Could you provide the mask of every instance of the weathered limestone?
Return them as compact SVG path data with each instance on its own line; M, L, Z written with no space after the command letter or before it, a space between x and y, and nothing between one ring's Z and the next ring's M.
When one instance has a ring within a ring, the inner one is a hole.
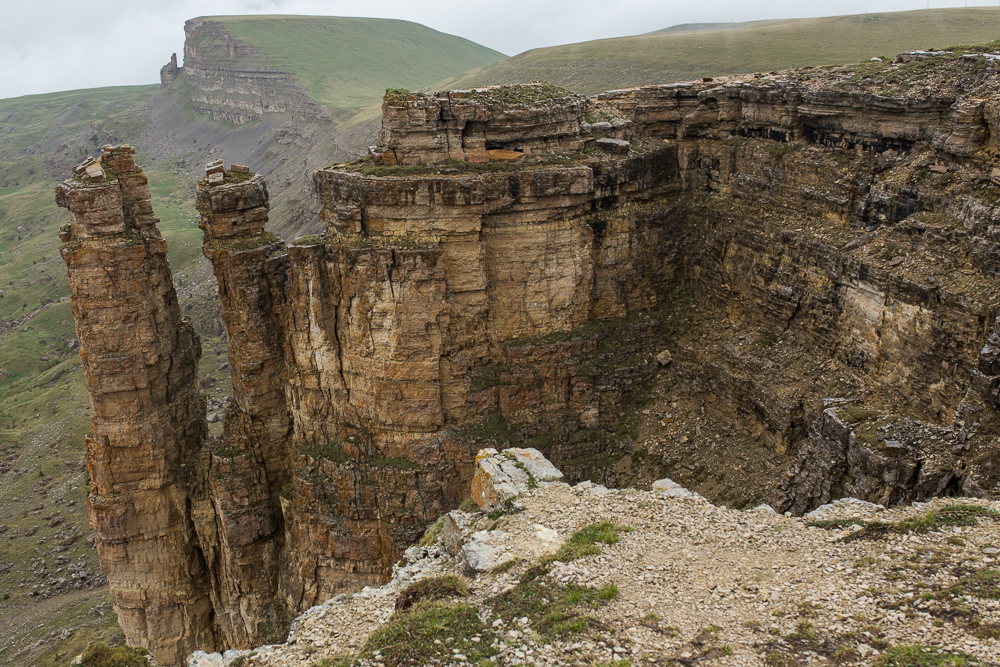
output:
M556 481L563 479L563 474L535 448L509 448L499 452L491 448L482 450L476 456L476 471L471 484L470 498L483 510L488 512L504 508L506 502L542 482Z
M228 31L224 23L208 19L192 19L185 22L184 66L181 70L187 83L191 85L191 100L196 110L239 125L254 120L260 120L266 114L288 112L302 118L312 119L328 117L325 108L313 101L295 78L269 65L257 48L237 38Z
M282 601L295 610L382 580L427 524L461 502L476 472L474 498L495 509L538 475L499 455L476 458L476 451L515 442L534 445L570 478L612 484L641 463L663 493L680 493L624 420L627 402L660 373L755 427L754 450L796 457L771 501L777 510L801 513L844 494L885 505L947 493L988 493L1000 482L996 445L1000 334L993 330L1000 294L992 152L1000 114L982 67L963 57L921 74L935 85L898 95L864 95L834 75L788 80L757 78L612 91L589 101L542 86L385 98L382 141L372 152L380 166L409 165L397 176L366 176L368 165L346 164L313 173L327 233L285 246L267 233L268 193L262 178L241 167L212 163L197 190L207 255L219 280L236 396L219 441L202 448L204 411L167 453L194 471L189 488L176 487L188 541L174 539L170 558L186 559L194 539L211 583L199 588L215 608L214 629L183 630L213 636L221 648L259 643ZM58 192L75 217L65 254L72 273L84 265L76 253L121 237L124 249L103 256L116 267L132 261L127 240L155 235L144 182L114 150ZM806 341L796 352L824 358L855 381L856 397L830 393L841 379L803 376L745 350L741 337L715 345L704 335L677 346L692 321L679 302L712 309L713 327L739 323ZM95 404L118 385L119 366L100 366L91 358L86 368ZM129 270L165 290L160 265L139 263ZM92 467L113 467L117 483L135 472L104 460L95 444ZM111 305L127 318L148 283ZM81 340L93 327L78 296Z
M95 413L87 446L87 461L91 482L88 498L88 511L102 565L110 583L115 612L129 644L146 646L162 665L179 664L188 652L216 646L209 574L196 536L187 497L185 468L197 455L206 437L205 406L197 387L197 363L201 353L200 342L186 318L182 319L166 259L166 246L157 229L144 174L134 165L131 146L105 147L100 159L111 178L95 184L88 175L74 177L57 186L56 202L70 210L71 224L61 232L63 257L69 271L71 299L87 386Z
M179 77L183 71L182 68L178 67L176 53L173 53L168 63L161 68L160 75L161 88L167 86Z
M433 95L409 94L398 97L390 90L383 103L383 120L379 147L373 147L372 155L378 165L426 164L448 159L471 162L516 161L526 155L556 151L578 151L583 145L581 134L587 98L547 84L527 84L438 93Z
M275 610L281 549L284 541L284 519L279 495L289 482L292 466L290 458L291 419L285 401L281 311L273 308L276 295L279 301L288 262L283 241L265 230L269 206L266 183L247 168L235 165L227 172L219 161L208 166L206 178L199 180L196 205L201 217L200 228L205 232L203 252L211 262L218 282L223 319L227 329L235 404L226 412L222 437L202 460L203 486L193 500L195 522L214 581L213 596L217 622L230 647L271 642L280 636L280 614Z

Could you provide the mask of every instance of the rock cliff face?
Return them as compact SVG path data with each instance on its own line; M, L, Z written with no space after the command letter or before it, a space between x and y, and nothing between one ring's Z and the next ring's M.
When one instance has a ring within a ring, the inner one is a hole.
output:
M221 22L204 19L192 19L185 23L184 67L185 79L191 86L191 102L196 110L239 125L254 120L260 120L264 114L290 112L301 118L314 119L329 117L327 111L309 98L306 92L293 77L267 64L259 50L233 36Z
M195 529L186 484L191 464L206 439L205 404L197 388L197 364L201 354L200 341L187 320L181 317L166 256L166 244L157 230L145 175L135 164L129 146L105 150L99 163L57 187L57 204L69 209L72 223L61 231L62 255L70 273L71 301L94 415L91 434L87 441L87 462L91 483L88 499L89 516L102 566L108 576L118 620L130 643L145 645L166 664L177 664L186 653L207 644L216 645L210 578Z
M327 232L285 245L266 231L269 192L261 178L242 167L212 164L197 188L206 252L219 279L236 395L221 438L207 443L193 373L171 372L193 403L168 402L172 430L138 432L185 472L169 483L179 499L168 557L186 563L190 584L215 610L207 625L183 621L183 631L151 623L128 638L151 646L162 665L177 661L164 646L174 635L245 647L271 639L286 607L301 609L344 591L379 582L427 524L466 497L478 449L516 440L541 450L573 481L590 477L609 484L641 483L681 464L678 448L693 439L699 458L732 441L750 458L791 464L772 498L778 509L799 513L845 493L887 504L949 493L990 494L996 485L998 301L995 220L1000 192L991 181L995 127L991 59L957 57L893 66L865 84L834 69L610 92L589 100L541 85L433 95L386 96L381 140L371 157L313 173ZM112 205L83 205L83 193L123 190L121 170L117 181L98 183L81 176L61 187L58 200L87 218L64 239L83 354L101 349L118 312L130 317L147 284L170 285L161 263L128 269L146 275L130 300L99 301L107 316L97 324L81 306L93 272L80 258L94 235L118 239L128 252L103 255L105 265L125 267L139 247ZM106 495L101 474L129 480L148 463L116 458L98 434L153 418L111 411L96 425L90 463L97 487L90 504L96 526ZM119 562L106 545L102 554L121 607L143 561ZM143 540L120 526L145 525L145 503L131 503L134 519L100 533L108 544ZM122 365L85 365L96 406ZM642 419L668 384L685 413ZM712 475L739 485L742 472L717 467ZM152 212L130 194L121 210ZM891 88L919 75L924 88ZM165 604L147 598L142 610L161 610ZM750 438L732 440L735 422Z

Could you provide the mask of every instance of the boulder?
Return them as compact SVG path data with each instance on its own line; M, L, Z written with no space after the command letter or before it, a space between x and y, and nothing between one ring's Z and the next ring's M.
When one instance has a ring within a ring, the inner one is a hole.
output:
M186 667L223 667L223 658L222 654L215 652L211 653L207 653L203 651L195 651L187 657L186 663Z
M595 145L602 150L606 152L620 154L628 153L630 149L630 142L624 140L609 138L603 138L596 140Z
M478 531L472 535L470 540L461 548L461 560L465 574L469 576L475 576L479 573L491 570L497 563L497 550L486 541L491 533L487 531Z
M457 557L466 541L465 531L469 524L469 516L464 512L456 510L446 514L443 524L441 538L441 543L447 553Z
M668 497L689 498L701 500L705 501L704 497L681 486L668 478L664 478L653 483L651 489L654 493L658 493Z
M507 501L526 491L536 484L560 479L564 476L537 450L529 448L509 448L500 453L490 447L480 451L477 456L475 473L471 487L471 497L483 511L493 511L504 507Z

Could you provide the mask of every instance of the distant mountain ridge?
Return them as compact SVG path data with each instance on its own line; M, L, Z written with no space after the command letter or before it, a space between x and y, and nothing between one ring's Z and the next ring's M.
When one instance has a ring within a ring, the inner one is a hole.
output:
M1000 36L1000 7L982 7L927 10L727 24L685 24L642 35L606 39L531 50L453 78L437 82L432 89L439 90L543 80L582 94L594 94L605 90L754 72L865 61L876 56L893 56L907 50L941 48L951 45L988 42Z
M674 25L660 30L650 32L645 34L652 34L708 30L727 29L731 29L745 26L747 23L723 22L716 22L714 23L687 23Z

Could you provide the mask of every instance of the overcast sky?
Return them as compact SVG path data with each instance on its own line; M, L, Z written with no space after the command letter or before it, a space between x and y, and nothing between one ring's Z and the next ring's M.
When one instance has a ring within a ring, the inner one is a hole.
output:
M831 0L822 3L787 0L569 0L466 0L455 2L440 0L383 0L379 3L337 0L215 0L211 3L182 0L123 2L119 0L30 0L26 2L5 2L0 27L0 98L55 91L106 86L158 83L159 69L174 51L182 57L184 20L203 15L242 14L292 14L375 17L405 19L469 39L510 55L534 48L601 38L645 33L681 23L741 21L994 4L962 0Z

